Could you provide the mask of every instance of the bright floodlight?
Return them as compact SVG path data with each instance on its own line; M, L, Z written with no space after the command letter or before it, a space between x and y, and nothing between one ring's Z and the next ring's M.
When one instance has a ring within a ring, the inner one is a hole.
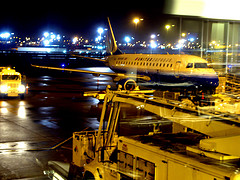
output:
M196 39L193 38L190 38L189 41L192 42Z
M150 36L152 40L153 39L157 37L155 36L157 35L153 34Z
M136 18L132 21L136 24L138 24L140 20L138 19L140 18Z
M156 48L157 47L157 43L155 41L151 41L150 44L151 49L152 48Z
M6 32L5 33L1 33L0 36L2 38L6 38L10 37L10 33Z
M49 40L44 40L43 42L45 46L48 46L50 44Z
M48 32L44 32L44 34L43 34L46 39L49 35L49 33Z
M126 36L124 39L126 43L129 43L131 39L129 38L131 37Z
M168 31L171 27L170 25L165 25L165 27Z
M56 35L55 34L51 34L50 38L51 36L51 39L55 39Z
M180 43L175 46L179 49L181 49L183 46L183 44L180 44Z
M74 37L72 41L74 45L78 40L78 37Z
M97 31L100 35L101 37L102 32L103 34L104 29L100 27L100 29L99 27Z

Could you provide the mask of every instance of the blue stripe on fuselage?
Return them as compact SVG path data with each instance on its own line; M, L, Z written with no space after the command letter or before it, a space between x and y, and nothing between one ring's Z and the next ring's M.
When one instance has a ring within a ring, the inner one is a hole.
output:
M151 80L150 84L151 83L156 85L159 84L159 86L168 84L172 87L173 87L175 83L177 87L180 84L178 83L182 83L189 87L190 84L198 88L209 89L214 89L218 86L219 82L217 75L213 74L208 76L194 75L187 75L179 74L179 76L176 76L172 73L153 72L149 71L148 73L140 71L136 72L140 75L150 76ZM126 71L122 69L123 70L112 68L111 68L113 71L121 73L127 73Z
M180 84L178 83L183 83L187 85L185 86L189 86L191 84L196 87L198 88L209 89L213 89L217 87L219 83L219 81L217 77L213 76L209 77L196 76L190 75L192 76L182 75L181 74L177 77L172 74L159 74L155 73L153 74L148 74L148 76L150 76L152 82L156 82L161 84L164 83L168 83L172 85L170 86L174 86L175 83L177 87ZM147 75L146 73L145 75Z

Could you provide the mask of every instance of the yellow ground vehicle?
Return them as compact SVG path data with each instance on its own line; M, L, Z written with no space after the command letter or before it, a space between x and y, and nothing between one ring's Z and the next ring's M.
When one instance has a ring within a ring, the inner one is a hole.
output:
M0 93L1 97L16 97L20 96L21 99L23 99L25 94L26 88L27 87L23 84L25 80L25 77L23 76L18 72L17 72L9 67L0 67Z

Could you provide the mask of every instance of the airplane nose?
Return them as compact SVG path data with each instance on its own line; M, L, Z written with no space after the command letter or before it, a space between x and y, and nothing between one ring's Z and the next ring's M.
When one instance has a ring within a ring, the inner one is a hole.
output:
M210 86L212 86L217 87L219 84L219 80L217 76L213 78L211 78L208 82Z
M219 84L219 80L217 75L213 76L214 75L208 76L210 75L201 75L201 76L198 80L199 87L207 88L212 89L216 88Z

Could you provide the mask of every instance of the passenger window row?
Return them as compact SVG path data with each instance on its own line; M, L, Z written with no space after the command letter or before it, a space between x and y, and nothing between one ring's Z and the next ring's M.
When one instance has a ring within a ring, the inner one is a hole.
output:
M166 63L158 63L144 62L138 62L134 61L136 62L130 61L132 62L128 61L116 61L116 64L132 65L141 66L148 66L163 67L167 67L171 68L173 65L174 64Z
M171 62L172 58L136 58L135 61L156 61L167 62Z

